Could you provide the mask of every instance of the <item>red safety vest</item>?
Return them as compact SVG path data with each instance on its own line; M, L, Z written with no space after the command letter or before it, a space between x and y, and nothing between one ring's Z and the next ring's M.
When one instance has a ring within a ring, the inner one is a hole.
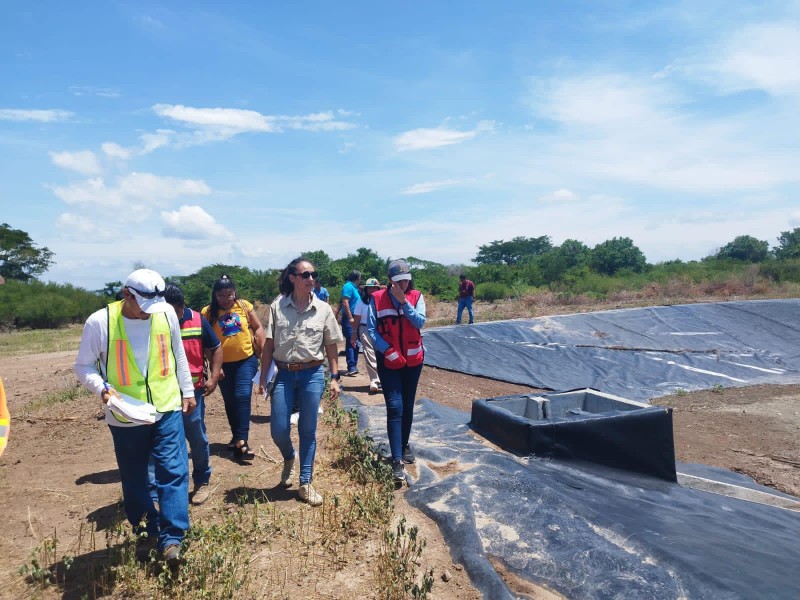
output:
M403 314L402 309L396 309L393 303L388 288L372 293L376 308L377 330L383 339L402 354L406 360L406 366L413 367L422 364L424 359L424 352L421 331L410 324ZM418 290L408 290L406 294L406 300L415 308L421 295Z
M204 383L204 358L202 340L202 332L201 313L188 309L191 314L191 318L186 320L181 323L181 335L193 383L195 389L199 389L203 387Z

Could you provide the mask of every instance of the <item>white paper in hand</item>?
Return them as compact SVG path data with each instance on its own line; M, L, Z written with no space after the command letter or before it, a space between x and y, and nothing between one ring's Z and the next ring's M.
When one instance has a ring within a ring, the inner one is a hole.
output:
M274 379L277 372L277 366L273 359L271 362L267 372L266 385L264 393L264 397L267 397L272 387L271 383L272 383ZM253 379L253 384L260 385L261 374L261 370L260 366L257 372Z
M133 423L142 424L153 424L156 420L156 408L151 404L146 403L115 390L111 395L107 405L109 409L119 417Z

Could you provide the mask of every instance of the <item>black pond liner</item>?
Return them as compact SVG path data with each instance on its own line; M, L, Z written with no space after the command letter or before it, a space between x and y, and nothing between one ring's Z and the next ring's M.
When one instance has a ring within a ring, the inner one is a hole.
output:
M473 401L471 423L474 430L501 447L522 456L533 455L540 457L585 461L637 472L673 482L677 481L671 409L652 406L586 388L564 392L534 395L513 395Z
M719 600L760 598L799 599L800 513L685 487L666 480L586 462L567 462L557 459L521 458L483 442L469 426L470 414L423 399L417 402L411 440L418 462L407 470L417 476L405 493L408 501L436 521L449 547L453 561L463 564L473 584L488 598L515 598L530 592L531 586L546 588L571 599L698 599ZM384 406L361 406L355 398L344 396L345 406L358 408L360 428L368 430L378 443L386 444ZM722 470L691 464L693 474L720 480ZM776 494L748 479L750 489ZM727 479L741 483L747 478L730 472ZM448 585L437 580L435 587Z

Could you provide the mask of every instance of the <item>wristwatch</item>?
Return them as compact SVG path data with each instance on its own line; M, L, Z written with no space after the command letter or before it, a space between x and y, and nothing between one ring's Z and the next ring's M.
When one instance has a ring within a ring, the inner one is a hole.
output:
M331 373L330 376L332 380L338 380L340 379L340 375L337 371L337 373Z

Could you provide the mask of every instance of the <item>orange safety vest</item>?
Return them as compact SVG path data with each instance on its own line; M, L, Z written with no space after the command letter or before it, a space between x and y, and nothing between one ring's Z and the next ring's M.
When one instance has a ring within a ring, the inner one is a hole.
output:
M422 336L420 330L413 326L400 309L394 307L388 288L373 293L371 297L375 300L377 327L378 332L384 340L403 355L406 361L406 366L413 367L422 364L424 359L424 350L422 342ZM415 308L421 295L418 290L407 290L405 299Z

